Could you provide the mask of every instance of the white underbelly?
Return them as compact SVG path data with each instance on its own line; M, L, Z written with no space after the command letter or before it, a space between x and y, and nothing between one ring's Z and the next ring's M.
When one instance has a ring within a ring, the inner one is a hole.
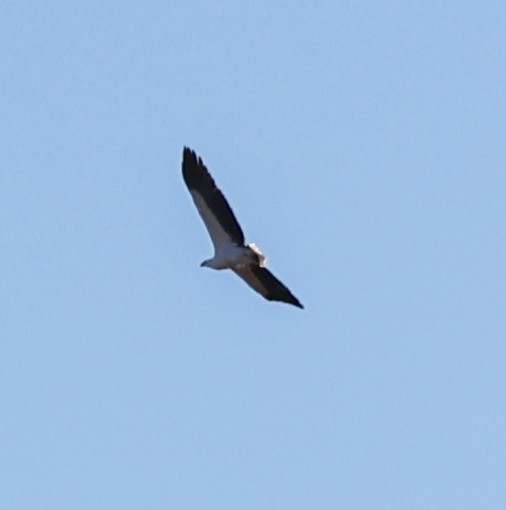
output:
M249 261L245 248L230 244L220 250L216 252L215 257L216 261L221 265L225 267L233 267L247 265Z

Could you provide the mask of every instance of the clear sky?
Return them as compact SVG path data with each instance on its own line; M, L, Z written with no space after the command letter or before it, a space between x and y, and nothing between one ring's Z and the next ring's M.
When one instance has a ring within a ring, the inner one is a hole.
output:
M8 1L0 7L0 502L3 510L176 509L181 510L378 509L505 509L506 501L506 6L503 1L329 1ZM181 151L186 144L200 153L230 202L246 234L269 256L269 267L304 303L306 310L264 300L231 273L198 268L213 251L181 176Z

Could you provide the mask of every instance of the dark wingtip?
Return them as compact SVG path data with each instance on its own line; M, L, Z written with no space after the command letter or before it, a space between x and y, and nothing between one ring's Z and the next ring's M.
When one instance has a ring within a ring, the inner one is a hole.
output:
M304 307L296 297L286 288L285 288L282 293L274 297L275 300L278 300L297 307L301 309L304 309Z
M193 150L186 146L183 149L182 171L184 180L188 188L191 189L197 188L205 179L207 171L202 161Z
M200 159L195 152L195 151L186 146L183 149L183 166L185 166L191 164L195 165L199 163L199 159Z
M304 309L304 307L296 298L292 301L289 301L289 303L301 309Z
M272 301L276 301L292 305L297 307L301 309L304 309L304 307L297 298L290 293L289 295L283 295L269 294L265 296L264 296L267 300Z

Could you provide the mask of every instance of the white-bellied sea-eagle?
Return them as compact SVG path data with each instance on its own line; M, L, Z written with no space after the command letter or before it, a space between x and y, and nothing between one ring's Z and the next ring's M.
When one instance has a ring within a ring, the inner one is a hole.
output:
M209 267L217 270L226 269L231 269L251 287L269 301L281 301L302 308L303 306L284 284L279 281L266 267L266 258L254 243L246 245L243 232L230 206L208 171L201 158L192 150L186 147L183 151L182 174L194 202L211 238L215 253L213 258L203 261L201 267Z

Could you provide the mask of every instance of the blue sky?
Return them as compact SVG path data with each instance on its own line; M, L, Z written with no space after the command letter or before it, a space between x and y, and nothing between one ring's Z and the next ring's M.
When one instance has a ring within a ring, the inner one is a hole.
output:
M506 313L506 93L506 8L503 2L213 2L191 1L106 2L6 1L0 8L1 78L0 293L0 507L8 509L389 509L504 509L506 504ZM234 208L247 236L269 256L269 266L305 304L305 310L263 300L232 274L198 268L213 251L180 174L182 145L193 147L203 158Z

